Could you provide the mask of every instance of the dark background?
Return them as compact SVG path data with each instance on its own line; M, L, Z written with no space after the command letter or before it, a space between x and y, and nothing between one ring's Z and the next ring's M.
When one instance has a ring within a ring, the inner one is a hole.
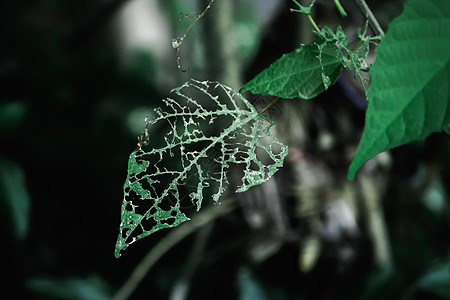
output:
M158 10L147 13L152 30L163 36L137 45L129 44L133 31L125 31L127 20L122 13L134 0L70 1L32 0L3 2L0 6L0 224L3 273L1 284L5 295L22 299L109 299L120 287L147 252L171 230L163 230L133 245L118 259L114 258L114 247L119 227L123 184L126 176L128 156L136 147L138 133L143 130L146 112L161 104L160 100L190 77L201 79L221 79L237 89L279 57L312 39L304 30L305 18L288 10L294 6L288 1L232 1L231 23L250 34L251 39L236 41L235 77L227 77L220 72L221 65L212 71L204 52L220 35L206 31L202 22L213 22L219 13L213 9L191 29L181 50L181 62L188 67L188 73L177 69L175 52L170 46L170 39L183 33L207 2L185 1L147 1L158 4ZM382 187L378 188L389 244L389 260L378 262L366 209L356 217L359 236L347 236L345 232L336 240L330 241L324 231L312 231L309 217L301 217L293 212L298 204L292 195L280 193L290 230L287 238L272 232L270 220L260 227L248 221L249 214L269 215L270 207L249 209L244 200L233 212L215 221L204 237L206 245L201 253L201 261L187 273L193 245L202 235L201 230L175 246L160 259L132 295L131 299L168 299L180 278L188 278L189 299L401 299L446 299L450 298L449 257L450 232L449 207L450 139L444 134L436 134L425 140L390 151L389 166L366 171L370 178L384 178ZM301 114L309 114L310 118L303 118L304 143L294 144L292 148L307 157L302 166L325 167L333 183L330 191L341 191L350 159L347 152L356 147L363 125L364 111L357 85L352 84L352 75L347 74L344 80L313 101L280 103L274 118L287 119L287 110L302 108ZM331 1L317 1L315 22L333 27L340 23L350 35L365 22L353 1L342 1L349 14L348 18L341 18ZM401 12L403 1L368 1L385 30L389 21ZM313 249L316 258L311 269L301 271L298 262L304 252L307 238L311 236L323 246ZM274 181L280 189L303 184L292 175L296 162L288 164ZM326 203L315 204L314 220L327 225ZM275 249L258 261L251 258L255 245ZM294 122L286 124L281 121L280 127L289 126L283 139L294 141L298 130ZM322 147L320 141L323 132L331 134L335 143L332 149ZM338 130L343 123L350 123L349 132ZM361 185L348 185L361 195ZM345 250L350 249L351 259L345 259ZM179 12L191 15L181 21Z

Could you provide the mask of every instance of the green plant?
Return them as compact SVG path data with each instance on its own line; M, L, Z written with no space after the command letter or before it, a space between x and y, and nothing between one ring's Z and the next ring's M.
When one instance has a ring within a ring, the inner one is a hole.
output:
M166 131L160 148L155 147L156 142L146 132L141 136L137 149L130 156L128 166L128 174L124 189L124 197L119 237L116 246L116 257L120 256L120 251L126 249L133 242L163 228L174 227L190 219L180 209L183 194L187 193L197 212L201 207L203 199L206 193L217 203L229 184L227 172L231 165L240 165L243 169L242 182L235 192L245 192L251 187L262 183L269 179L282 165L288 148L271 135L270 129L273 125L244 98L233 90L217 82L202 82L193 80L172 91L178 96L177 100L170 98L165 99L167 109L156 109L156 118L150 118L147 122L147 126L158 126ZM147 152L142 149L151 141L153 148ZM170 161L177 161L174 166Z
M372 79L368 94L368 106L364 132L355 157L350 167L348 176L351 180L360 166L366 161L382 151L417 140L422 140L432 133L443 131L450 123L450 93L449 89L450 75L450 33L447 29L450 25L450 1L436 0L420 1L414 0L405 6L404 12L390 24L390 29L377 48L377 59L370 71Z
M343 68L353 69L367 93L368 105L365 128L357 151L347 176L351 180L360 166L375 155L388 149L426 137L432 133L442 131L450 124L450 51L450 2L446 0L411 0L401 15L391 23L385 36L364 1L359 1L377 35L373 37L367 35L367 30L358 34L359 42L355 48L349 48L347 38L340 26L335 31L327 27L319 28L310 15L314 0L309 7L292 0L299 8L292 11L306 14L313 25L318 38L311 43L283 56L242 87L241 91L250 91L256 94L266 94L278 97L311 99L326 90L335 83ZM186 193L196 209L200 209L204 197L208 195L217 203L227 184L227 171L231 164L242 165L242 185L236 190L240 193L255 185L263 183L282 166L288 149L269 133L273 125L244 98L239 94L219 83L191 81L173 91L182 98L177 102L170 98L165 100L168 110L156 110L157 116L148 120L146 131L140 138L138 149L131 154L128 167L128 174L124 187L120 232L116 247L116 256L130 244L160 229L176 226L189 219L181 210L182 197ZM166 123L164 141L153 141L149 126L157 126L161 123ZM377 58L373 66L369 66L366 61L370 44L378 44L377 49ZM366 88L366 80L362 73L370 69L371 83ZM342 15L346 15L339 1L335 1ZM153 148L147 152L142 149L150 143ZM183 92L188 87L194 88L195 92ZM212 124L218 131L211 131ZM194 189L182 191L190 186ZM180 44L175 44L177 52Z

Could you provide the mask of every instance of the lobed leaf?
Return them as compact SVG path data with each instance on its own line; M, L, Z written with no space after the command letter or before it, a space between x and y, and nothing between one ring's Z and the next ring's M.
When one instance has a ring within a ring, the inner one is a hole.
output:
M391 148L417 140L421 140L432 133L442 131L450 122L450 91L449 87L450 77L450 0L411 0L405 7L404 12L390 24L389 30L377 48L377 58L370 71L372 79L368 92L368 108L366 114L365 128L355 156L349 170L348 177L352 181L357 170L363 163L379 153Z
M172 91L176 97L163 100L167 106L156 110L156 117L147 121L147 126L154 126L153 132L161 132L161 137L142 135L138 149L129 155L128 174L124 186L124 197L122 205L120 231L116 245L116 257L132 243L161 229L177 226L189 219L183 211L192 206L198 211L205 196L211 197L216 204L229 185L228 172L231 166L239 166L242 176L241 184L235 192L243 192L254 186L267 181L282 165L288 148L271 135L270 130L273 124L269 122L243 97L228 87L216 82L201 82L193 80ZM150 145L148 150L144 150L146 144Z

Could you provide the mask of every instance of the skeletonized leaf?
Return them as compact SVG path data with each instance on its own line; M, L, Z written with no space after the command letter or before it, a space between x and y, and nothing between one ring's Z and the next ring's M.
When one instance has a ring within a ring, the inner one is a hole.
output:
M216 82L202 82L191 80L172 92L177 97L164 99L166 107L157 109L155 117L147 121L147 126L152 126L152 132L160 132L142 140L141 144L148 144L148 150L144 145L131 153L128 164L128 173L124 188L124 198L121 211L121 224L115 252L116 257L133 242L161 229L178 226L189 219L183 211L191 206L199 210L205 197L211 197L216 204L229 185L228 174L229 168L234 165L242 176L241 184L236 188L236 192L243 192L254 186L267 181L282 165L288 148L271 135L270 130L273 125L264 118L246 99L228 87Z
M450 91L449 87L450 75L450 0L413 0L406 4L403 13L390 24L389 30L377 48L377 58L370 71L372 80L368 93L368 106L364 131L357 152L349 170L348 179L353 179L356 172L363 163L377 154L391 148L417 140L423 139L432 133L442 131L450 122Z

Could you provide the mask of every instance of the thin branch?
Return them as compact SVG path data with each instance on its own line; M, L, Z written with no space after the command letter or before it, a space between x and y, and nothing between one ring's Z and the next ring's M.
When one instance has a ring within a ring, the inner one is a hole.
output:
M279 97L275 97L272 101L259 112L259 114L262 114L269 108L274 104L281 98Z
M182 68L181 65L180 49L188 33L191 29L196 23L200 19L204 16L211 7L211 6L215 0L210 0L209 4L205 8L202 13L195 17L195 19L189 26L186 30L182 37L177 37L173 39L172 40L172 46L173 48L176 52L177 61L177 65L180 71L185 72L189 71L187 70Z
M320 32L320 30L316 23L315 22L310 14L307 15L307 16L312 25L317 32Z
M383 37L385 34L383 30L379 24L373 13L370 9L365 1L366 0L355 0L356 3L359 7L363 14L369 21L369 25L376 35Z
M359 182L364 208L366 214L365 218L369 236L373 246L373 252L375 264L379 267L386 267L392 265L392 251L389 239L388 229L382 206L382 202L381 200L383 191L386 187L386 180L379 174L373 174L369 175L368 172L363 172L359 178Z
M185 264L181 273L181 275L173 287L169 299L172 300L182 300L187 299L189 292L190 286L190 282L197 268L201 262L204 255L207 242L212 232L214 222L210 222L204 226L196 233L196 237L191 251L188 259Z
M346 11L345 10L339 1L340 0L334 0L334 2L337 8L341 15L341 16L346 17L347 15Z
M209 208L199 213L189 222L185 223L174 230L169 232L166 237L165 237L155 245L135 268L128 279L118 291L113 298L113 300L125 300L129 298L133 292L149 271L155 264L165 253L190 234L194 232L199 228L217 218L230 212L237 206L233 199L229 199L223 201L220 205Z

